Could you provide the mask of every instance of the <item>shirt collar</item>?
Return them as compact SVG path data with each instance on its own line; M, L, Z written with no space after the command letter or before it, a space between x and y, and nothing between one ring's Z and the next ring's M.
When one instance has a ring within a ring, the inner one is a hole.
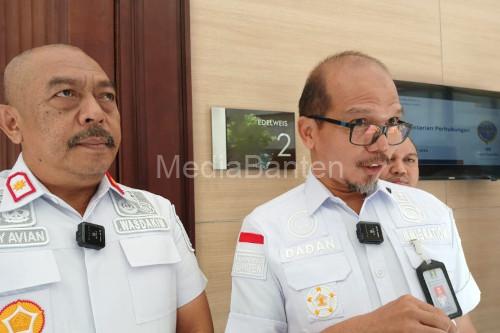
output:
M332 194L312 173L310 171L305 182L305 187L306 207L310 215L314 214L314 212L328 199L333 200L331 201L345 204L344 201ZM378 180L377 185L375 191L368 196L365 201L370 199L375 196L379 195L379 192L388 197L392 200L395 200L392 193L391 183L382 180Z
M393 193L394 189L394 184L384 180L379 179L377 183L377 190L373 193L380 193L385 196L391 200L396 202L396 198L395 200Z
M310 171L305 182L305 195L306 207L309 215L312 215L327 199L333 197L332 193L321 183L317 177L312 174Z
M31 202L45 193L49 191L39 182L26 165L22 156L22 154L20 154L15 164L9 173L6 179L2 181L3 193L3 197L0 203L0 211L8 211L16 209L25 205Z
M43 195L47 195L51 197L55 197L33 174L25 163L21 153L12 169L10 171L6 179L1 181L0 186L2 190L2 197L0 201L0 212L13 210L26 205ZM95 197L101 197L111 189L122 197L125 197L125 193L121 187L112 177L108 172L102 179L97 191Z

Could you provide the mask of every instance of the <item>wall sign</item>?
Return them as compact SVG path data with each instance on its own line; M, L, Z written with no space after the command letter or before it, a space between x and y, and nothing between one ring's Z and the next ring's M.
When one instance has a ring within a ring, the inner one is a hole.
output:
M291 112L281 112L254 110L234 109L219 107L212 107L212 139L213 167L217 170L232 168L261 169L279 168L284 169L295 169L296 160L295 137L295 114Z

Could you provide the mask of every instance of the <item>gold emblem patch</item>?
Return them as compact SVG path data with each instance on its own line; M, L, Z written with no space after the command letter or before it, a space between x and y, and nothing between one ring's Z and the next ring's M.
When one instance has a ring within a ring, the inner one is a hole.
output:
M311 289L307 295L307 306L311 314L317 319L327 319L332 316L337 308L337 296L329 287L320 286Z
M26 300L18 300L9 304L0 310L0 333L38 333L42 332L45 322L44 310L34 302Z

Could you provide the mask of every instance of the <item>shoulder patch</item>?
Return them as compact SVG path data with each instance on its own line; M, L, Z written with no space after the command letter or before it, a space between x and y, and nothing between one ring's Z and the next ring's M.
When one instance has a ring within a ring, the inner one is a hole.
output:
M405 221L412 223L420 223L424 221L425 216L423 211L416 205L412 201L407 194L401 191L393 191L395 200L397 201L402 216Z
M126 217L133 216L137 216L158 215L157 211L153 205L141 191L125 191L125 198L121 197L116 194L111 196L115 210L118 215Z
M244 251L236 251L233 266L232 272L232 276L242 277L247 278L252 278L262 280L267 280L267 260L265 255L259 253Z
M36 219L32 203L18 208L13 210L0 213L0 229L6 228L10 228L27 227L32 226L36 224Z

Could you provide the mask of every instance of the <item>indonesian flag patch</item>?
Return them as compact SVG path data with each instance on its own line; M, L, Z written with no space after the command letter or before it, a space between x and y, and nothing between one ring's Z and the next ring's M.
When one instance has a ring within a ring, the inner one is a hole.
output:
M241 232L239 236L239 242L242 243L265 244L264 243L264 237L262 234L243 232Z
M27 175L23 172L17 172L10 175L7 180L6 186L10 193L14 201L14 202L18 202L23 198L27 196L36 192L36 190Z

